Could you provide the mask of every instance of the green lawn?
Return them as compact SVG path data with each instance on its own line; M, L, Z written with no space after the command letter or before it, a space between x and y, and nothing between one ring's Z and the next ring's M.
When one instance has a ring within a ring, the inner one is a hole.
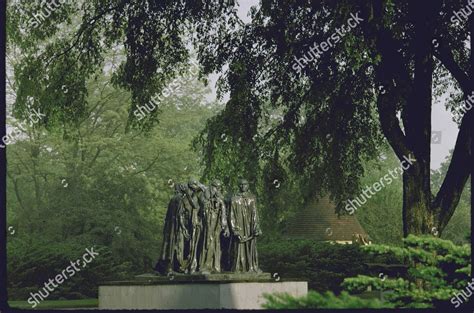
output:
M34 309L49 309L72 308L98 308L98 299L81 299L79 300L46 300L39 303ZM11 308L22 309L32 309L32 306L26 301L8 301L8 303Z

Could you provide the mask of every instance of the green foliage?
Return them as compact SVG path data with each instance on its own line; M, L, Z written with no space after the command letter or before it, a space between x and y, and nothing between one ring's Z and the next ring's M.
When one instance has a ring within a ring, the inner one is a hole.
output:
M425 308L450 305L446 303L459 289L465 288L470 280L470 258L471 250L468 245L459 246L449 241L429 236L416 237L411 235L404 239L404 248L381 245L364 246L362 249L374 256L384 255L388 253L396 255L409 264L410 267L407 278L378 277L371 277L364 274L354 278L346 278L342 285L344 289L352 293L359 293L364 291L368 288L392 291L386 298L397 307Z
M402 203L403 197L402 178L399 174L397 178L392 180L392 184L386 184L383 189L370 197L365 204L355 211L358 220L370 236L373 242L379 244L402 245ZM469 243L469 236L471 227L470 222L470 210L471 204L470 197L471 187L469 181L464 188L460 201L453 216L442 233L441 238L453 241L458 244ZM364 163L364 174L361 178L361 186L371 186L400 165L399 161L394 153L389 147L385 147L382 151L379 157ZM443 181L445 175L449 166L452 152L447 156L446 161L442 163L440 169L432 172L432 188L433 192L438 191ZM437 231L433 229L433 234Z
M130 93L130 101L127 105L128 116L132 125L140 124L144 128L148 129L158 121L158 111L148 114L139 124L133 112L136 108L149 102L154 95L160 95L173 79L179 76L187 69L189 58L188 46L191 41L189 34L193 30L199 33L210 32L220 28L215 26L225 15L227 26L234 25L238 22L234 8L234 1L212 1L205 4L193 1L108 1L68 1L57 8L46 18L36 25L34 16L47 11L46 2L28 1L9 1L7 12L9 22L8 33L8 48L21 50L21 58L15 65L15 80L17 84L18 92L15 100L14 111L16 117L25 117L28 98L33 98L33 108L40 108L48 117L42 122L49 127L61 127L65 124L73 124L87 115L87 83L106 67L112 72L109 81ZM122 56L118 64L110 68L107 56L111 51ZM68 93L63 92L63 86L68 89Z
M283 294L267 295L266 308L279 309L332 308L416 308L448 307L452 305L447 300L451 299L454 293L467 287L470 280L471 269L470 262L470 255L471 251L468 245L457 246L450 241L428 236L416 237L411 235L404 239L404 247L400 247L384 245L371 245L359 247L340 246L340 252L344 251L354 262L345 267L338 263L337 268L345 270L349 266L358 267L356 256L375 263L381 261L388 264L394 261L409 264L410 268L406 277L391 277L382 272L375 276L365 274L344 272L343 276L346 277L341 285L344 289L337 297L331 292L319 293L310 291L306 297L294 297ZM294 243L299 247L291 249L289 245L283 247L290 251L284 255L287 259L288 264L294 264L290 270L296 271L298 267L300 271L305 271L309 258L298 263L303 255L311 255L311 244L307 242ZM385 301L381 301L377 299L365 300L367 290L376 290L383 292ZM276 267L285 268L284 262L277 257L273 256L272 263ZM321 255L322 251L318 251L311 264L318 262L318 258L325 259ZM321 268L321 263L314 265L315 270ZM337 262L335 255L331 255L332 262ZM319 279L321 275L315 275L315 279ZM283 277L280 270L279 275ZM353 252L357 248L357 253ZM308 275L306 271L303 275Z
M363 173L362 161L374 156L382 138L376 118L376 110L371 92L371 78L367 75L360 75L355 81L354 74L363 72L363 66L352 62L358 55L341 47L333 49L322 55L315 66L306 66L304 77L299 77L292 68L295 58L307 51L314 42L320 42L331 36L335 26L348 18L348 6L346 2L278 2L265 2L251 10L252 22L241 28L231 36L216 37L211 34L203 34L206 44L201 46L206 59L211 61L211 70L219 69L225 64L230 64L222 83L223 89L230 91L231 99L221 113L209 122L202 134L202 150L206 155L206 170L213 172L221 170L220 164L239 158L242 170L253 174L257 156L263 162L284 164L288 174L298 178L289 180L298 184L306 199L329 190L339 201L358 190L358 179ZM230 141L239 147L219 144L218 137L221 133L231 134ZM362 51L366 48L363 42L354 40L358 46L354 51ZM244 123L248 126L244 130L239 126ZM373 60L368 57L363 61L369 63ZM325 9L336 14L325 14ZM221 52L219 56L214 55L216 50Z
M310 290L307 295L303 297L293 297L286 294L280 295L266 295L267 303L264 304L264 308L271 309L347 309L370 308L374 309L381 308L390 308L394 306L385 303L378 299L362 299L358 297L349 295L347 292L342 292L339 296L335 296L332 292L318 293Z
M370 197L364 205L359 208L354 213L362 226L374 243L380 243L394 245L400 245L403 236L402 229L402 198L403 200L402 178L400 174L397 178L392 180L392 184L386 184L384 188ZM361 186L372 186L391 171L400 166L400 163L394 152L388 146L381 150L380 156L364 163L364 174L361 180Z
M30 297L29 292L37 293L49 279L53 279L70 265L70 262L82 258L86 248L92 248L79 243L53 243L37 239L33 240L27 241L15 239L8 243L9 254L8 259L8 271L9 275L8 286L9 299L26 299ZM131 262L120 262L113 254L110 248L105 246L94 246L92 250L100 254L83 268L82 268L66 280L48 296L48 300L61 299L79 299L97 297L97 282L114 279L124 279L131 270Z
M38 304L37 309L48 309L81 308L98 308L98 299L94 298L94 299L67 300L45 300ZM25 301L8 301L8 305L12 308L17 309L21 309L26 310L31 309L32 305Z
M333 244L326 242L315 242L308 240L290 240L281 238L270 242L259 242L259 257L261 268L265 271L278 274L282 279L294 278L308 281L308 287L314 291L323 292L328 290L338 293L342 290L340 285L346 277L356 276L363 273L368 274L370 273L365 263L399 263L396 257L388 255L377 257L370 256L357 245L349 245Z

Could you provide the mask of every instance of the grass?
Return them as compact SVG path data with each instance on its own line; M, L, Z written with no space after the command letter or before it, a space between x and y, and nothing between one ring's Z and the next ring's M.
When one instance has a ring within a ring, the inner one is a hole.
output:
M80 299L78 300L46 300L39 303L34 309L49 309L72 308L98 308L98 299ZM8 301L9 307L17 309L32 309L32 305L25 301Z

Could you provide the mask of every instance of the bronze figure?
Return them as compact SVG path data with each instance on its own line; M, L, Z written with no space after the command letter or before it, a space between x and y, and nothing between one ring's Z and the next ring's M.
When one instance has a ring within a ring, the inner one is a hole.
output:
M169 203L163 233L163 241L160 257L154 269L164 276L172 272L193 274L199 271L202 274L218 273L223 271L260 273L256 244L256 238L261 235L255 196L249 192L249 185L247 181L242 179L239 182L239 192L233 195L229 195L224 199L222 192L222 183L218 180L214 180L208 188L200 183L195 179L190 179L188 184L175 184L175 194Z
M229 235L226 213L223 197L221 193L221 182L218 180L214 180L211 184L210 188L203 193L203 237L202 251L200 261L200 272L205 274L213 272L221 272L221 245L220 241L221 233L227 238Z
M181 272L186 264L185 251L189 235L187 235L187 230L180 225L180 215L182 212L183 198L186 192L186 185L182 184L175 184L175 193L169 203L166 215L163 233L163 241L160 258L155 266L155 270L164 275L174 271Z
M183 219L190 238L188 264L187 272L192 273L197 272L200 249L202 230L202 218L203 216L202 207L200 203L202 195L202 186L196 179L191 179L188 183L188 187L187 192L184 198L184 205L183 207L186 211L185 215L187 219Z
M232 235L231 248L231 271L236 272L261 272L258 265L258 258L256 244L256 239L261 233L256 205L256 201L255 196L248 191L249 185L246 180L241 179L239 183L239 192L231 198L230 209L230 230Z

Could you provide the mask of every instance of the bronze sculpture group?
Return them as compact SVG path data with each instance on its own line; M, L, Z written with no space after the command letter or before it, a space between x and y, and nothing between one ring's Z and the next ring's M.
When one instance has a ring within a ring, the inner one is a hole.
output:
M163 243L160 257L155 267L156 271L164 275L175 272L188 274L199 273L206 274L224 272L249 272L260 273L256 244L256 238L261 235L255 196L249 192L249 183L242 178L239 182L239 192L225 199L222 193L222 185L219 180L215 180L208 186L203 185L193 178L187 184L175 184L175 194L169 203L165 221Z

